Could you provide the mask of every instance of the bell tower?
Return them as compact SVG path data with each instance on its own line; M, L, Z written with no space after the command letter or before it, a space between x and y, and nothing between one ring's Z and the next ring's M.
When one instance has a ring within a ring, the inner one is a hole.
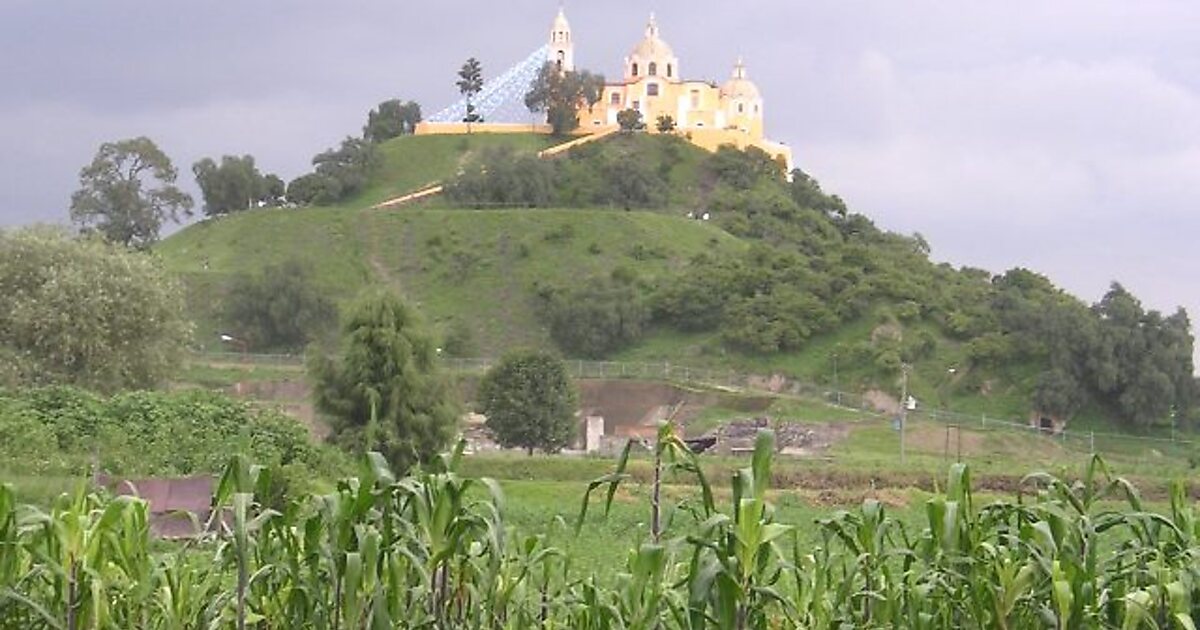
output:
M571 29L563 8L561 6L554 21L550 35L548 61L556 64L561 71L574 71L574 46Z

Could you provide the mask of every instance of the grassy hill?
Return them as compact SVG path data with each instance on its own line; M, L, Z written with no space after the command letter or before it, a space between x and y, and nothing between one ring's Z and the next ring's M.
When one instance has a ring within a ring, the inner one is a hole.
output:
M898 394L900 360L913 363L908 390L927 405L1012 418L1024 416L1043 364L1022 358L1005 358L1009 341L975 332L953 334L952 328L988 330L991 277L931 264L918 239L880 232L864 217L814 205L793 205L794 190L761 179L763 165L735 157L713 167L709 154L678 139L632 135L586 144L553 161L554 200L573 207L463 209L443 197L424 204L372 210L374 203L450 179L495 147L530 154L555 143L548 136L475 134L471 136L406 136L381 144L383 163L361 194L334 207L251 211L199 222L166 239L156 251L185 284L200 348L217 349L219 332L237 333L237 323L222 321L220 306L223 294L238 275L255 273L267 265L296 259L312 266L319 289L343 306L368 287L385 286L406 298L440 334L456 322L470 329L478 354L493 356L517 346L553 347L536 295L541 287L573 287L592 277L610 277L618 268L646 287L668 287L692 274L692 285L722 271L691 263L699 254L744 265L732 274L743 292L740 308L765 310L758 322L766 330L795 310L811 310L814 295L828 312L807 316L814 325L802 343L777 351L749 351L730 344L724 325L695 332L657 320L635 344L606 357L622 361L658 361L760 374L779 373L852 391L872 389ZM603 192L623 182L611 178L631 165L643 174L653 170L658 202L641 212L603 198ZM687 219L688 212L718 207L713 222ZM903 358L912 340L928 341L918 359ZM751 182L746 188L720 186L719 177ZM997 360L976 360L998 342ZM813 186L814 204L834 200ZM1089 407L1084 414L1108 421L1102 411Z

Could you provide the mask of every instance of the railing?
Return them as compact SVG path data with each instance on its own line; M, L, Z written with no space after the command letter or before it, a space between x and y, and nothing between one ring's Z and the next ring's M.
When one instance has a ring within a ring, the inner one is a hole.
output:
M620 379L653 380L739 392L821 399L835 406L885 416L871 401L856 393L832 391L822 386L776 375L768 376L658 362L595 361L570 359L563 361L571 377L581 379ZM1128 446L1139 444L1146 448L1154 447L1182 452L1200 446L1189 434L1161 437L1067 429L1050 432L1018 419L983 414L971 414L939 408L920 407L907 413L910 420L925 420L972 431L1043 435L1074 451L1093 452L1128 450ZM302 368L305 363L303 355L207 352L192 354L196 359L213 363ZM450 373L482 375L496 363L496 359L443 357L442 364Z

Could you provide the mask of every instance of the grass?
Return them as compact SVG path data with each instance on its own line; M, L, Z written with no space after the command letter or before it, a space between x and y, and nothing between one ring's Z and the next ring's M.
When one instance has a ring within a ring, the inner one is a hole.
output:
M373 213L364 219L374 239L373 263L386 274L388 282L418 307L432 324L441 325L454 318L465 319L485 356L513 346L549 346L548 337L536 315L535 289L540 286L568 286L590 276L605 276L621 266L649 281L704 251L740 250L745 244L710 225L657 213L602 210L459 210L411 209L402 211Z

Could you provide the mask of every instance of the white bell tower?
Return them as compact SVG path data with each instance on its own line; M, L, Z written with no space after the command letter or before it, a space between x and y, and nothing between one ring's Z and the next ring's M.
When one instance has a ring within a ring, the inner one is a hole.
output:
M574 46L571 29L562 6L559 11L554 21L550 35L548 61L556 64L561 71L574 71Z

